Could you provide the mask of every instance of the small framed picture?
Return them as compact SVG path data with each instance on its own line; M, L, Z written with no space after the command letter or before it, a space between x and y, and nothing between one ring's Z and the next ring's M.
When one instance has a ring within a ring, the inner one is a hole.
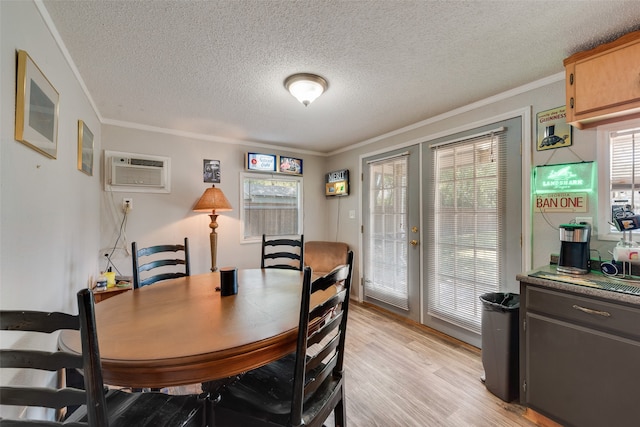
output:
M15 124L15 139L21 142L48 157L55 159L57 154L58 111L59 107L59 94L42 72L25 51L19 50L18 55Z
M303 163L302 159L294 158L293 157L279 156L278 165L278 172L282 173L298 175L302 175L303 169Z
M325 196L345 196L349 195L349 171L350 170L346 169L330 172L325 175Z
M276 172L277 160L277 156L272 154L267 154L248 152L246 156L246 170L250 171L261 172Z
M566 105L537 113L536 117L537 129L537 141L536 146L538 151L572 146L572 126L566 123Z
M94 136L83 120L78 120L78 155L77 166L79 170L92 177L94 153Z
M212 160L204 159L203 162L203 181L209 183L220 183L220 160Z

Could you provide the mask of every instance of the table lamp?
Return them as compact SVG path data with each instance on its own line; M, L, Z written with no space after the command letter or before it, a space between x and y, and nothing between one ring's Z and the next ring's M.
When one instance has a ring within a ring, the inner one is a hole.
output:
M209 215L211 219L209 226L211 229L210 238L211 260L211 271L213 272L217 271L216 259L217 249L217 236L216 229L218 225L216 221L218 215L215 211L231 211L232 207L227 199L221 190L213 185L212 187L205 190L193 209L196 212L210 212Z

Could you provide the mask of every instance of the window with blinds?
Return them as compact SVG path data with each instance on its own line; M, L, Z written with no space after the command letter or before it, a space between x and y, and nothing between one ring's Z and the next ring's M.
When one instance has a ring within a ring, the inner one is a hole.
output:
M246 174L241 175L242 190L241 207L240 207L243 241L256 241L261 239L262 234L273 235L289 235L302 234L302 177L277 177Z
M505 127L491 132L461 140L432 145L434 163L433 212L434 225L431 229L430 239L433 244L433 255L436 260L428 273L428 314L473 332L480 333L482 308L479 296L487 292L497 292L504 288L504 276L502 267L505 257L505 226L506 140Z
M630 205L630 210L640 215L640 120L636 120L617 124L600 127L598 145L599 150L598 157L600 164L600 172L599 193L601 198L598 223L600 224L598 238L620 240L621 234L611 223L611 210L613 205Z
M625 204L631 205L631 210L640 215L640 129L635 129L619 132L612 132L610 136L610 149L611 153L610 162L610 199L612 203Z

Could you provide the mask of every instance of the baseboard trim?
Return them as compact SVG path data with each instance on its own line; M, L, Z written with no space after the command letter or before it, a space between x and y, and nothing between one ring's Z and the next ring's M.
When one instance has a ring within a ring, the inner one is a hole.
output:
M563 427L562 425L531 409L527 408L522 416L526 419L534 423L540 427Z

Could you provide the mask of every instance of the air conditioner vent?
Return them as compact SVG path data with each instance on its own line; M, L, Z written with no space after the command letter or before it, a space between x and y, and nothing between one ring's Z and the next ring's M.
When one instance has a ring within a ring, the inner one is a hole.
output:
M163 177L162 168L160 167L137 166L132 164L124 164L114 163L112 169L112 174L111 185L134 186L144 186L163 187Z
M133 165L143 166L158 167L164 167L164 162L162 161L146 159L132 158L130 160L130 164Z
M161 192L166 193L170 192L170 159L166 157L129 153L105 151L105 164L106 168L105 179L105 191L152 192Z

